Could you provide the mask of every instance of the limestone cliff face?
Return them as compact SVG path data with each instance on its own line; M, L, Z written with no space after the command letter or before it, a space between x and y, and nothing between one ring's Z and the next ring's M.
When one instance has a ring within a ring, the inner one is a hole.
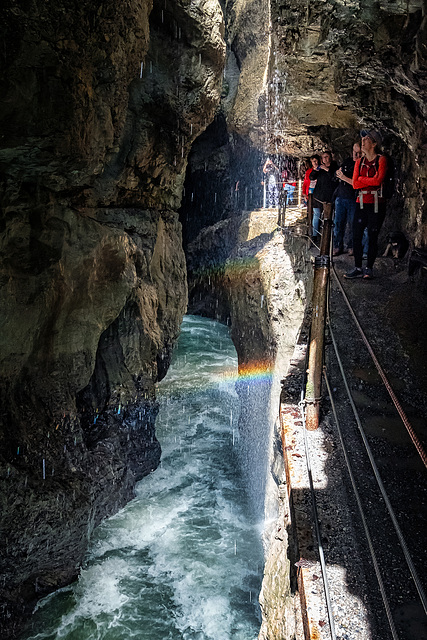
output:
M394 156L398 170L400 200L395 198L394 211L389 224L404 231L416 246L424 246L426 242L425 208L427 164L426 148L426 82L427 54L426 43L427 25L422 1L414 0L407 3L393 2L364 3L360 2L327 4L314 2L308 8L297 0L285 4L279 0L272 3L273 45L276 55L275 71L284 81L281 87L275 86L273 74L269 91L277 94L278 103L285 106L275 110L277 126L283 132L280 137L285 145L288 134L294 130L296 122L305 127L308 133L315 133L341 156L346 153L358 129L368 127L379 129L384 137L385 148Z
M266 153L303 157L327 146L332 148L338 160L348 155L351 145L361 128L372 127L382 131L385 150L392 154L397 165L398 193L392 201L385 229L402 229L414 246L426 246L426 187L427 165L426 116L427 23L422 0L405 2L311 2L272 0L255 8L251 1L230 0L227 4L227 41L229 49L223 106L230 132L241 135Z
M0 292L2 313L0 339L0 395L2 407L0 437L2 596L2 614L15 616L37 597L75 577L92 528L132 496L135 482L158 465L160 449L154 433L154 383L165 375L187 301L186 271L177 208L180 201L188 151L194 139L210 122L218 105L225 54L222 11L217 0L165 3L141 1L92 3L84 0L77 5L51 0L29 3L5 2L2 7L1 97Z

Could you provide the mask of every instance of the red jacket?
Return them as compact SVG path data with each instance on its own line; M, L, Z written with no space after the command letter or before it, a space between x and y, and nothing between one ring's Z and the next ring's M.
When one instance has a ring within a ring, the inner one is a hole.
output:
M363 195L363 202L367 204L371 204L375 202L375 192L379 190L385 178L387 167L387 160L385 156L379 155L377 164L376 158L370 162L363 158L358 159L355 164L353 175L353 189L362 191ZM377 199L380 202L384 201L380 194ZM359 195L356 202L360 202Z
M302 187L302 192L304 196L308 196L309 192L310 180L310 173L311 173L313 169L311 168L306 171Z

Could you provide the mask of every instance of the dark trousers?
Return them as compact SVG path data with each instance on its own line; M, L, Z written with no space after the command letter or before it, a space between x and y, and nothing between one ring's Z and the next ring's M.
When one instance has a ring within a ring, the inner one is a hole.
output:
M378 212L374 212L374 204L365 204L361 210L358 202L354 216L353 229L353 246L355 263L355 267L362 268L363 252L362 241L365 228L367 228L368 234L368 240L369 244L367 258L367 267L372 269L378 252L378 236L385 217L386 207L385 203L378 203Z

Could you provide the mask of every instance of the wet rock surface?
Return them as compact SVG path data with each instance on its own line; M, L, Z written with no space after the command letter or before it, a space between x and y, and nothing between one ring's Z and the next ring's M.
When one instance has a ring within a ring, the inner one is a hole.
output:
M0 56L2 87L0 114L1 221L0 230L2 328L0 334L0 394L2 405L0 439L2 581L0 586L5 634L12 634L37 598L75 578L91 531L102 518L117 511L133 494L134 483L158 465L160 449L154 433L155 405L154 384L165 375L187 301L186 275L180 223L176 212L181 199L187 156L193 141L213 118L219 99L225 54L223 13L217 0L204 0L198 8L181 1L171 4L132 1L124 4L83 2L72 8L64 2L4 3L1 9L2 52Z
M297 335L303 320L306 301L310 290L312 268L305 237L285 237L277 227L277 211L266 209L243 213L206 229L188 246L187 256L189 287L189 308L191 312L211 316L228 324L237 351L241 378L236 387L241 400L239 451L240 461L246 484L266 496L261 504L255 502L252 506L257 516L268 524L265 534L266 561L262 593L260 599L263 616L260 638L293 638L302 633L298 598L295 593L295 581L290 563L295 540L286 527L289 510L283 489L285 473L281 448L273 434L277 421L280 393L280 380L288 368ZM251 463L255 455L258 461L256 467ZM302 211L294 210L294 217L298 217ZM245 438L246 431L251 434L250 441Z

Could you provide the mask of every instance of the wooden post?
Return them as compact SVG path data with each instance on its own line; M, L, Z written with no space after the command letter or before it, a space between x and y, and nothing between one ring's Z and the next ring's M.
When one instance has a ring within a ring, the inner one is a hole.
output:
M319 416L323 363L324 338L326 315L327 289L328 285L330 262L329 252L332 226L332 205L328 203L323 207L324 218L320 251L320 255L315 257L312 305L312 318L309 349L306 391L305 397L306 401L306 426L308 430L316 430L319 425Z

